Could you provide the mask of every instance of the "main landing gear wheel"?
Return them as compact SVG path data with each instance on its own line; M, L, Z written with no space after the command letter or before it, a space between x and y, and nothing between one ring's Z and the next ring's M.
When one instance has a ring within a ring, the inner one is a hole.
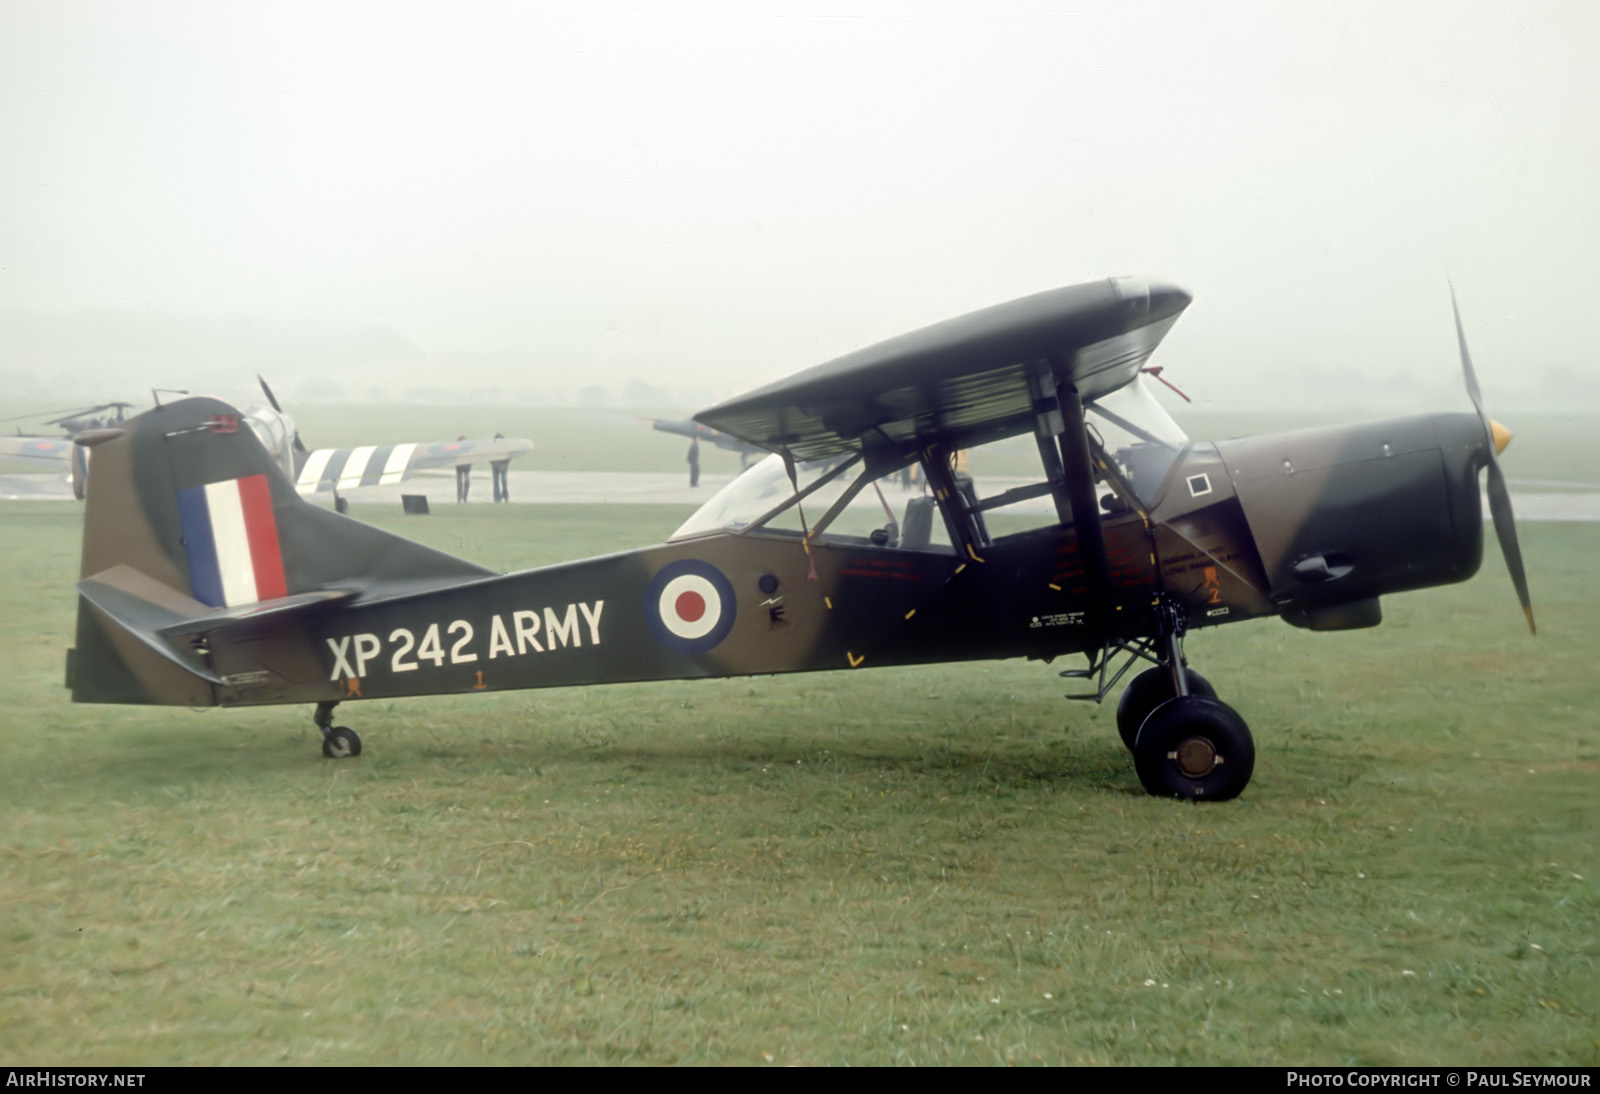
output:
M1140 728L1152 712L1161 705L1176 697L1169 670L1162 667L1152 667L1137 675L1125 688L1118 704L1116 717L1119 734L1126 747L1132 750ZM1217 699L1217 693L1210 683L1197 672L1187 671L1187 683L1190 694L1210 699Z
M359 756L362 748L360 737L351 728L339 726L330 728L325 732L322 747L324 755L331 759L336 759Z
M1133 749L1136 772L1145 790L1152 795L1223 801L1239 796L1250 780L1255 760L1254 742L1245 721L1230 707L1212 698L1190 695L1169 700L1152 712L1140 728Z

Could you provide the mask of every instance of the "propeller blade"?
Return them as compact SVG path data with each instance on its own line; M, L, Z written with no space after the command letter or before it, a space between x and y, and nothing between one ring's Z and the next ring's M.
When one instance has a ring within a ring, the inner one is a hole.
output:
M282 408L264 377L258 374L258 381L273 410L277 412L293 424ZM301 438L297 428L294 428L292 438L292 448L301 453L307 453L308 451Z
M1457 301L1452 284L1450 290L1462 366L1468 393L1475 408L1484 421L1487 430L1489 420L1483 406L1481 393L1471 361Z
M262 376L258 373L258 381L269 403L274 410L281 414L283 411L281 406L276 399L269 385Z
M1516 534L1514 516L1508 490L1497 459L1490 453L1488 464L1488 497L1494 526L1500 546L1531 633L1536 635L1537 631L1521 553Z
M1515 520L1509 493L1497 456L1497 447L1496 426L1487 415L1471 359L1456 297L1452 284L1450 290L1463 374L1468 393L1484 427L1486 439L1487 492L1493 524L1503 555L1531 633L1537 634L1520 546L1516 535Z

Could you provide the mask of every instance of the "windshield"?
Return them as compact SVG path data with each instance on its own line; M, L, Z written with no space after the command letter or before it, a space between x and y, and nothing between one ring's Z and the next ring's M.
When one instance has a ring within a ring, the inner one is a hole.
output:
M1142 503L1153 504L1172 465L1188 442L1188 438L1153 396L1143 375L1132 383L1098 400L1087 408L1088 421L1106 454L1113 460Z
M287 477L294 480L294 473L290 438L293 433L293 424L280 412L264 407L254 407L245 416L244 421L255 434L271 457L282 466Z
M932 498L924 498L922 519L912 520L926 486L908 467L876 479L865 471L860 455L830 459L796 466L797 492L780 457L770 456L748 470L711 499L673 534L672 541L720 531L739 532L749 528L797 538L809 533L822 542L854 542L911 546L900 542L901 525L914 529L915 547L940 550L945 539L942 523L928 519L932 511Z
M778 455L770 455L746 471L711 498L670 537L674 540L716 531L741 531L791 500L797 494L782 460ZM846 469L859 461L859 457L800 464L796 469L800 492L813 491L803 499L807 519L813 522L826 511L856 477ZM797 513L791 522L799 528ZM785 512L794 513L794 506L790 505Z

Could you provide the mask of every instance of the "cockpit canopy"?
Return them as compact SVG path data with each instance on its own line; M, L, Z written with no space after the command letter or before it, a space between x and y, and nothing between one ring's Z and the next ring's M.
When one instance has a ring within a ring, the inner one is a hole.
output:
M818 540L931 550L952 550L948 522L961 519L954 506L985 515L978 523L995 539L1060 522L1066 486L1050 479L1034 437L1024 432L967 449L938 444L889 467L868 468L861 452L795 465L793 476L779 455L767 456L710 499L672 535L673 541L719 532L761 532L799 537L808 534ZM1189 441L1141 378L1086 407L1091 446L1109 469L1102 473L1107 511L1124 511L1132 505L1148 509L1157 501L1168 473ZM935 512L923 459L929 451L950 462L960 497L947 499L941 514Z
M293 422L283 412L267 407L258 406L249 410L244 417L245 424L252 430L274 460L284 471L286 477L293 481L295 477L295 469L293 465L292 440L295 431Z

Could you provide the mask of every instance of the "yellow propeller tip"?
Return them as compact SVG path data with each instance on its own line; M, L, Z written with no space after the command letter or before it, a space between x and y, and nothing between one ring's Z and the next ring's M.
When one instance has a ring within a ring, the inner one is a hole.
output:
M1491 420L1489 424L1493 444L1497 456L1503 453L1511 441L1513 436L1511 432L1499 422Z

